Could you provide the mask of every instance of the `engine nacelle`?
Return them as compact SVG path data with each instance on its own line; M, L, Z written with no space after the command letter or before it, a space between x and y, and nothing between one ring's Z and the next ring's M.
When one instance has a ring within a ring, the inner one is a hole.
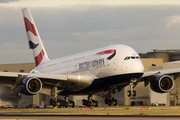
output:
M160 75L158 76L154 79L152 80L150 85L151 89L155 92L162 93L166 93L172 90L174 86L174 81L170 76L166 75Z
M33 95L37 94L41 91L42 87L42 83L41 80L40 80L37 78L32 77L28 77L23 80L21 82L18 87L19 92L24 94L27 95Z

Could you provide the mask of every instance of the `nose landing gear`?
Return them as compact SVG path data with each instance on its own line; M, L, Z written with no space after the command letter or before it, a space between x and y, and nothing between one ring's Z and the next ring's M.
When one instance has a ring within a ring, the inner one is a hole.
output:
M136 86L131 80L129 83L130 86L130 90L127 91L127 96L129 97L133 96L134 98L136 95L136 91L132 89Z

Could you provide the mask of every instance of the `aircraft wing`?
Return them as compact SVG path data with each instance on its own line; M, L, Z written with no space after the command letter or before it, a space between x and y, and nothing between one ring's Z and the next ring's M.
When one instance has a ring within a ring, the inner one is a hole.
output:
M55 86L59 87L60 88L67 89L68 86L68 90L69 89L76 90L74 91L80 90L87 87L91 84L94 79L92 76L88 75L69 75L51 74L33 73L27 73L9 72L0 72L0 84L3 85L9 86L13 89L17 88L21 82L22 81L26 79L26 78L30 80L30 78L33 78L35 80L39 79L42 83L42 88L41 93L42 93L46 94L51 95L52 88Z
M165 69L150 71L144 72L143 76L137 80L137 83L136 81L135 86L140 82L144 82L144 86L147 86L150 82L151 84L151 89L156 92L160 93L164 93L168 92L172 90L174 85L174 80L179 77L180 77L180 68L173 68L169 69Z
M157 77L159 75L169 75L174 77L175 80L179 75L180 77L179 73L180 75L180 68L173 68L169 69L163 69L151 71L148 71L144 72L143 76L137 81L140 82L150 80L153 78Z
M134 87L140 82L144 82L144 86L146 86L150 83L155 79L158 81L163 79L163 77L164 77L168 78L169 82L168 84L169 84L171 80L172 82L172 87L170 84L169 89L170 90L166 90L169 91L173 88L174 80L178 77L180 77L180 68L172 68L170 69L163 69L151 71L148 71L144 72L143 76L137 80L138 81L134 83L135 86ZM129 86L129 83L126 83L119 85L114 88L118 90L119 93L124 87L126 87L128 84ZM161 85L157 85L160 87L161 87ZM161 90L160 94L162 92ZM166 91L162 91L165 92L166 92ZM165 82L167 82L166 80Z
M159 70L151 71L144 72L143 76L141 77L144 78L145 77L156 76L156 74L161 74L168 75L180 73L180 68L172 68L170 69L163 69Z
M8 86L13 86L13 82L16 82L19 77L20 79L20 76L23 76L24 78L28 76L35 77L42 79L43 79L45 80L44 83L46 80L45 79L53 80L51 82L55 84L55 81L67 81L67 75L62 75L48 74L44 74L30 73L26 73L10 72L0 72L0 84L2 84Z

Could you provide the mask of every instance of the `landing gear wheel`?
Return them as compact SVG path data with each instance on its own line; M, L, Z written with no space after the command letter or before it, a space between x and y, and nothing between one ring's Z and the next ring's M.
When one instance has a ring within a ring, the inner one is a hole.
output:
M72 102L70 103L72 108L76 107L75 106L75 102L74 101L70 101Z
M61 102L61 106L65 106L65 101L63 99Z
M117 106L117 101L118 100L114 99L113 104L115 106Z
M58 100L58 104L61 109L61 106L63 106L63 104L62 100Z
M108 104L108 98L105 98L105 104Z
M50 99L50 105L52 105L54 100L52 99Z
M108 102L108 106L111 106L112 102L110 99Z
M132 96L131 95L131 91L129 89L127 92L128 97Z
M95 101L95 107L98 107L98 101Z
M92 106L92 102L90 101L88 101L87 104L88 107L91 107Z
M87 105L85 104L86 100L84 98L82 101L82 105Z
M53 99L52 106L55 107L56 105L56 103Z
M65 108L69 107L68 106L68 104L67 100L64 104Z
M90 106L98 107L98 101L93 100L92 98L92 94L90 93L88 93L88 98L87 96L88 100L83 99L82 101L82 105L85 105L87 107L92 107Z
M135 97L136 95L136 91L134 89L133 92L132 96Z

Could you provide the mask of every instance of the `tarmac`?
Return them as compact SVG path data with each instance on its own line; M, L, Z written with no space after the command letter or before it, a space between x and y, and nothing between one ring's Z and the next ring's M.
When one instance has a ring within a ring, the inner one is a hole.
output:
M8 120L6 119L16 120L42 120L40 119L45 120L153 120L151 119L156 120L161 120L159 119L168 120L179 120L180 118L179 116L113 116L115 115L109 116L105 116L101 115L97 116L93 115L90 116L86 115L82 115L80 116L77 115L73 116L0 116L0 119L3 119Z
M106 106L102 107L91 107L71 108L56 108L58 107L53 108L35 109L37 108L19 109L15 109L11 108L5 109L0 109L0 119L47 119L54 120L52 119L71 120L69 119L78 120L85 120L83 119L89 120L96 119L100 120L109 119L114 120L118 119L129 120L133 119L134 120L139 120L143 119L150 120L150 119L157 120L161 119L166 120L170 120L168 119L175 120L179 120L180 118L180 106L166 107L167 106L159 107L144 106L142 107L138 106L134 107L127 106L113 107L109 107Z

